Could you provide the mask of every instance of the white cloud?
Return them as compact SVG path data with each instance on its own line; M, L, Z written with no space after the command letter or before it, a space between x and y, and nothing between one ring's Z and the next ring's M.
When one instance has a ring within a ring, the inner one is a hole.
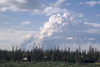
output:
M25 0L16 0L20 2L25 2Z
M83 2L78 3L81 5L82 4L86 4L91 6L89 7L92 7L96 5L96 4L100 4L100 1L90 1L86 2L85 3Z
M63 13L67 11L67 9L63 9L59 8L61 5L65 0L57 0L56 3L54 3L44 6L43 10L42 10L39 12L35 13L36 14L43 14L47 16L48 16L55 14L63 12L61 13ZM34 13L33 14L31 15L34 15Z
M27 25L31 23L28 21L23 22L21 24L23 25Z
M43 13L47 15L48 16L52 15L56 13L64 12L68 12L67 11L66 9L55 8L51 7L46 7L44 11L43 10L42 15Z
M91 6L92 7L96 5L96 4L100 4L100 1L92 1L84 3L87 4Z
M48 4L53 7L58 7L66 0L57 0L57 2L52 4Z
M79 5L84 4L84 2L80 2L77 4L81 4Z
M70 40L74 38L73 37L69 37L66 39Z
M95 28L91 28L93 29L88 29L82 32L85 32L91 34L100 34L100 29L96 28L98 29Z
M66 5L70 5L70 3L66 3Z
M28 34L25 36L20 38L23 39L28 39L33 36L31 35L33 34Z
M100 14L97 14L96 17L100 17Z
M90 25L94 27L100 27L100 24L96 23L91 23L85 22L85 24Z
M10 24L8 22L4 22L4 24Z
M46 14L46 16L48 16L52 15L56 13L60 13L63 12L61 13L66 12L68 11L65 9L56 8L50 7L46 7L43 12L40 13L42 14Z
M43 14L47 16L50 16L56 14L61 13L61 14L70 12L73 16L69 18L71 19L69 20L72 20L76 17L83 17L83 14L82 13L80 14L77 13L77 14L72 11L66 10L68 9L62 9L58 7L66 0L57 0L57 2L52 4L49 4L49 7L48 5L43 8L44 9L39 12L35 13L35 14ZM68 6L70 3L67 3ZM34 12L33 14L30 15L34 15Z
M72 11L66 10L68 9L55 8L51 7L47 7L41 12L37 14L46 14L44 15L49 16L60 13L62 14L63 13L69 13L69 11L71 16L72 15L70 18L70 20L72 20L77 17L83 17L83 14L81 13L82 14L76 13Z
M95 38L88 38L88 40L95 40Z
M0 8L1 6L0 11L12 10L10 11L27 11L36 12L40 10L39 7L41 7L41 4L37 1L39 0L29 0L31 1L25 0L2 0L4 1L0 1Z
M73 16L69 19L72 19L77 16L78 17L83 17L83 14L78 14L77 12L77 14L72 11L66 10L68 9L62 9L58 7L66 0L57 0L57 2L49 5L50 6L46 6L41 12L35 13L38 14L43 14L47 16L50 16L56 14L61 13L61 14L70 12ZM67 3L67 5L70 5L70 3Z
M77 14L77 17L83 17L83 16L82 12L81 14Z
M89 19L85 19L83 20L87 20Z
M30 35L34 36L40 33L36 31L18 31L13 29L3 29L4 28L0 29L0 49L10 49L11 50L14 45L13 44L17 44L23 41L23 39L20 38L25 37L25 39L28 39L30 37ZM31 34L29 35L29 34ZM17 45L18 46L18 45Z

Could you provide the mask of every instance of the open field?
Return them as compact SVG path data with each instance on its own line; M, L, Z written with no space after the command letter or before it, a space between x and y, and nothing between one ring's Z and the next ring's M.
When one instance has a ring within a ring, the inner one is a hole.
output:
M76 64L72 63L60 62L32 62L34 61L28 62L16 61L17 62L9 61L1 61L0 63L0 67L100 67L100 63L80 63L82 64L74 63Z

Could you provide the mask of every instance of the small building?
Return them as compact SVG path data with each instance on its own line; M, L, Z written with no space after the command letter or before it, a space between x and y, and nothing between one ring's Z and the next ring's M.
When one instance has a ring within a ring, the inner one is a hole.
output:
M26 58L25 56L23 59L24 62L27 62L28 60L27 56Z
M44 59L47 59L47 56L44 56Z
M45 63L47 60L47 56L44 56Z

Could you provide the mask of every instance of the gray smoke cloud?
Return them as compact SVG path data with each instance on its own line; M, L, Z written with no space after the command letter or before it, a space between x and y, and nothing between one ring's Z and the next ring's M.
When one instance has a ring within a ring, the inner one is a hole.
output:
M99 32L100 34L99 28L100 30L100 26L99 26L100 24L92 23L85 22L81 22L76 18L79 18L83 16L83 14L73 14L69 12L65 12L67 13L61 14L53 15L50 17L48 22L45 22L43 27L40 27L40 31L41 31L39 35L29 37L27 40L27 38L23 41L24 42L20 44L19 47L23 49L23 48L30 49L35 48L36 46L41 48L41 47L45 49L54 47L55 46L59 46L61 50L63 47L64 49L65 44L68 47L72 47L72 49L78 48L79 44L80 46L81 44L82 48L86 48L85 47L93 44L98 47L99 47L99 42L100 44L99 40L100 36Z

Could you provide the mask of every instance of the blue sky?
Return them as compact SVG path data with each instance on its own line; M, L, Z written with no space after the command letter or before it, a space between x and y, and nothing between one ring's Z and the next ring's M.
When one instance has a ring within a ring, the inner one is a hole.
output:
M92 45L99 48L100 47L99 43L100 44L99 40L100 36L100 0L78 0L74 1L70 0L2 0L4 1L0 1L0 49L6 49L11 50L13 46L18 46L18 47L23 49L24 48L29 49L36 46L44 47L44 48L56 46L60 46L61 48L62 49L65 45L72 48L73 49L77 48L80 44L83 48L84 49L90 45Z

